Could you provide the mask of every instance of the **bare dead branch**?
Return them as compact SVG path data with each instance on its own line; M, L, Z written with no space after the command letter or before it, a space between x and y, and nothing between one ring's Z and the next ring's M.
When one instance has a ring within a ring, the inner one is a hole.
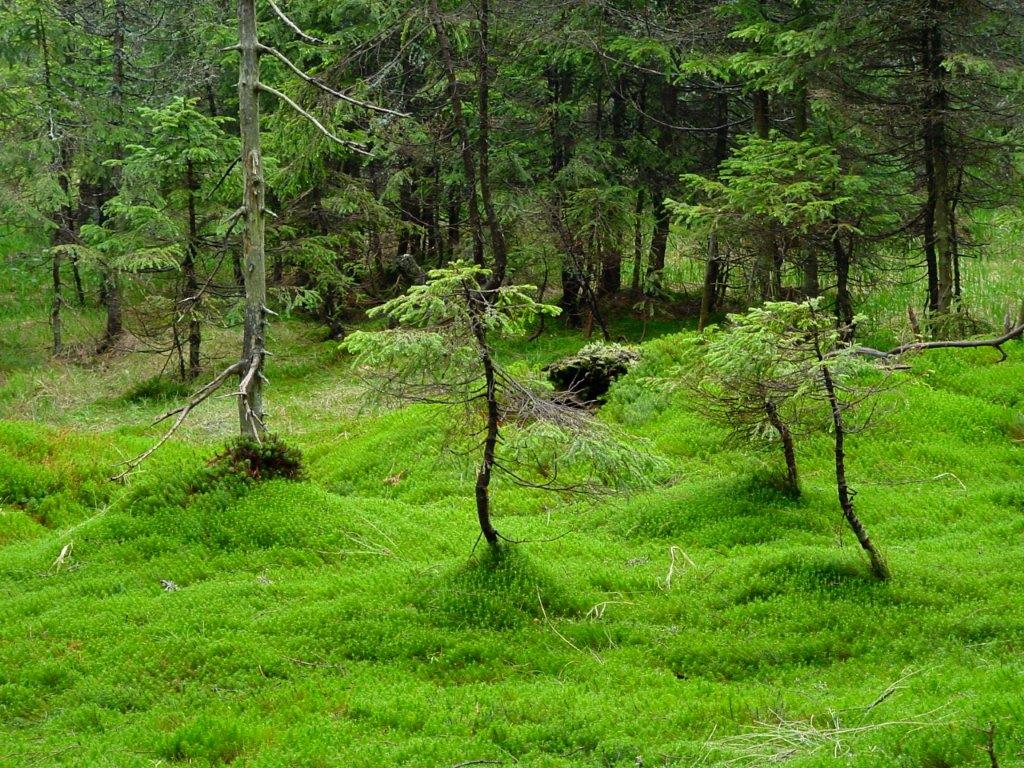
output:
M408 113L399 112L368 102L360 100L332 88L316 78L309 75L296 65L281 52L275 48L261 44L258 50L273 56L279 60L295 74L303 80L337 99L361 108L401 118L409 117Z
M273 0L267 0L271 8L278 17L297 35L303 40L309 43L318 45L324 43L324 41L306 33L291 20L276 4Z
M341 139L334 134L311 114L282 92L262 83L257 83L257 89L274 96L282 100L300 115L306 119L326 137L339 145L368 157L373 154L359 144Z
M117 481L123 479L168 441L184 422L192 410L206 400L218 390L230 376L241 372L246 366L246 361L239 361L229 366L200 389L183 405L164 414L155 421L154 426L176 415L177 417L172 425L156 443L141 454L125 463L127 469L110 479Z
M1018 339L1024 336L1024 322L1021 322L999 337L987 339L943 340L927 342L914 342L902 345L886 352L868 347L859 347L855 350L858 354L885 359L893 357L898 357L909 352L946 348L974 348L991 347L997 349L1001 355L1000 362L1007 359L1007 355L1001 346L1012 340Z

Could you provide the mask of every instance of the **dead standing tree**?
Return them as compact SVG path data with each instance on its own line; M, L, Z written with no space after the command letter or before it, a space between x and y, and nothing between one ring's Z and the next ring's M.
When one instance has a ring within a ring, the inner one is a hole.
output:
M238 88L239 104L238 123L242 143L243 203L229 218L229 226L242 221L242 273L245 298L242 353L240 360L231 364L191 396L187 402L160 417L156 424L173 418L172 425L156 444L126 463L126 468L116 479L126 476L168 440L196 407L216 393L234 375L240 378L236 393L241 437L261 442L267 432L263 398L267 322L272 312L267 305L265 245L266 209L266 183L262 156L259 117L259 92L270 94L284 103L331 141L360 154L370 155L366 148L338 137L291 98L260 80L260 57L265 54L271 55L283 62L289 70L307 83L338 99L359 107L400 117L405 115L348 96L309 76L276 49L264 45L259 42L255 0L237 0L238 43L225 50L238 52L240 58ZM305 33L271 0L267 0L270 8L304 42L317 43L323 42Z

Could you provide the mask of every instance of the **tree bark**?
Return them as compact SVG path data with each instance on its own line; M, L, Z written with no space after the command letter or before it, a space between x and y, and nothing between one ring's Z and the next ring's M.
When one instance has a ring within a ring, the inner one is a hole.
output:
M186 165L186 178L188 218L188 240L182 265L184 280L184 298L187 303L189 362L186 374L186 379L194 379L201 371L200 349L201 343L201 329L198 311L200 299L196 267L196 259L198 252L198 227L195 202L197 187L192 160L187 160Z
M819 267L818 253L813 245L804 246L802 260L802 286L804 296L810 298L817 297L820 292ZM810 111L806 84L802 83L798 90L796 107L794 119L794 135L797 140L803 139L808 130Z
M774 232L767 231L755 259L753 281L757 297L762 301L778 298L781 281L781 264L777 239ZM771 124L769 96L765 90L755 90L752 96L752 120L755 133L759 139L766 140L770 138Z
M670 230L671 216L665 201L670 181L668 168L675 142L674 126L677 119L678 105L678 87L667 80L660 85L660 105L662 124L658 128L656 143L665 166L656 171L656 180L652 194L654 222L647 273L649 277L664 270L666 259L668 238Z
M935 275L936 283L935 310L943 314L950 309L954 292L954 263L956 259L953 238L954 222L950 197L949 156L946 127L946 112L950 106L944 80L945 74L942 31L937 17L940 11L938 0L929 0L930 25L925 38L925 64L928 87L928 102L926 108L926 130L929 136L928 147L931 167L929 197L934 199L933 218L933 242L936 266Z
M765 399L764 407L768 420L779 436L782 446L787 469L787 483L792 492L799 495L800 491L798 471L796 460L794 443L791 432L787 424L782 419L774 402Z
M836 319L844 340L849 341L851 335L854 316L853 303L849 287L850 265L849 252L844 247L838 234L834 234L831 240L835 261L835 267L837 279L836 306Z
M113 125L114 139L112 154L115 160L123 159L122 132L124 117L124 56L126 13L125 0L115 0L114 9L114 24L111 43L112 44L113 88L112 98L115 108L115 116ZM103 293L106 309L106 324L104 334L100 344L100 351L111 349L123 332L123 320L120 272L116 267L108 265L104 271L104 289ZM120 171L116 166L113 173L111 195L116 194L120 181Z
M891 574L887 565L881 554L871 540L855 511L851 493L847 483L845 463L845 433L841 406L830 370L816 341L816 349L821 371L822 383L830 406L834 429L834 442L835 474L838 498L844 516L862 548L868 555L873 573L879 580L888 580Z
M478 146L480 194L489 233L493 261L492 272L487 281L488 288L493 289L504 283L507 267L507 247L503 231L494 206L491 193L489 166L489 133L490 129L489 88L491 76L491 68L489 60L489 0L478 0L478 62Z
M240 375L239 418L241 436L260 440L266 432L263 405L263 371L267 313L266 300L265 227L265 184L261 153L258 94L260 68L255 0L238 0L238 23L240 66L238 87L239 105L239 129L242 140L244 187L244 222L241 261L245 298L242 357L245 368Z
M496 448L499 436L500 414L497 392L497 376L485 329L480 319L480 314L487 311L487 298L472 286L466 285L465 289L472 319L472 327L485 377L486 425L482 460L477 472L475 487L475 496L478 521L483 536L490 546L497 546L499 542L499 534L492 524L490 510L489 486L495 461Z
M484 239L477 199L477 179L472 147L462 105L462 98L454 64L450 42L439 10L437 0L429 0L428 9L437 39L448 86L450 104L464 172L469 224L473 241L473 262L479 266L484 266Z
M646 194L644 187L639 187L636 192L636 202L634 210L634 226L633 259L630 293L637 298L641 292L643 261L643 217Z
M713 231L709 235L705 274L702 288L700 312L698 322L698 331L702 331L707 325L711 314L716 308L716 296L722 272L717 232ZM716 95L716 119L718 123L716 131L713 161L716 176L721 165L726 159L728 155L729 130L728 125L728 96L724 91Z
M49 47L43 23L40 18L37 23L37 35L43 56L44 82L50 121L50 132L56 143L55 170L61 194L61 200L55 212L55 224L51 237L51 260L52 300L50 318L52 341L52 355L56 358L63 351L63 330L61 313L64 302L62 291L61 266L63 255L59 249L73 241L69 174L72 160L71 146L68 137L63 134L57 118L57 106L54 99ZM80 281L77 288L81 291Z

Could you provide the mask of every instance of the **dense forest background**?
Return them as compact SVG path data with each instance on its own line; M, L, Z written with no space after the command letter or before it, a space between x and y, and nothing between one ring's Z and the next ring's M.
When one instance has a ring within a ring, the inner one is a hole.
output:
M269 2L255 9L261 71L256 97L264 158L267 270L273 309L313 314L336 339L368 309L401 292L430 269L460 258L491 269L498 282L530 284L564 310L558 322L606 336L608 315L693 317L702 326L724 309L824 294L840 325L849 325L882 288L901 296L898 321L927 336L959 336L1017 317L1011 290L977 266L1019 228L1023 13L1014 1L954 2L947 0L724 0L712 2L323 3L295 0L282 9ZM25 267L49 273L53 353L63 352L62 312L97 303L107 311L98 349L116 348L126 329L145 349L172 355L171 369L187 380L203 369L203 328L238 323L243 289L242 239L237 10L232 2L18 1L3 9L0 194L4 233L47 233L48 247L26 249Z

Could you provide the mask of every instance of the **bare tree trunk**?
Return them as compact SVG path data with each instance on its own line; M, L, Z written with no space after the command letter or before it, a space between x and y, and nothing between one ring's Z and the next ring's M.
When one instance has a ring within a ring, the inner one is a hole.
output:
M721 258L716 230L709 234L706 266L701 298L701 304L698 322L698 331L702 331L707 325L711 314L716 308L716 295L721 276ZM717 127L713 162L716 175L721 165L728 156L729 131L728 124L729 107L727 95L724 91L716 95L717 111L716 110Z
M62 328L61 309L63 304L60 267L61 261L61 254L56 252L52 254L52 283L53 297L50 316L52 337L52 355L57 358L62 352Z
M836 309L836 318L844 340L849 340L852 333L852 326L854 318L853 303L849 287L850 261L849 253L840 240L839 235L834 234L831 241L835 259L835 267L837 278Z
M114 131L119 134L124 118L124 56L126 13L125 0L115 0L114 9L114 24L112 40L113 86L113 100L115 107ZM119 269L109 265L104 272L104 296L106 308L106 327L100 345L100 351L104 351L113 347L123 331L122 293ZM119 160L123 158L123 149L119 138L112 149L114 159ZM116 188L120 181L120 171L115 167L112 181L113 187L112 194L116 194Z
M813 245L805 246L802 258L802 286L804 296L810 298L818 296L820 292L819 265L818 253ZM797 140L803 139L808 130L809 117L810 113L806 83L802 83L798 91L796 108L794 120L794 135Z
M266 307L265 221L265 185L261 154L258 97L259 73L259 57L255 0L238 0L238 24L240 60L239 93L239 130L241 135L244 181L244 228L242 238L242 269L245 293L245 304L242 359L246 367L240 379L239 415L241 436L260 440L265 433L263 402L263 369L265 353Z
M929 88L927 127L929 135L932 184L930 197L934 195L933 235L936 263L937 293L936 311L943 313L950 309L954 292L954 268L955 256L953 235L954 225L952 208L950 199L949 154L946 131L946 112L950 105L944 81L945 72L942 33L937 17L939 9L937 0L930 0L929 7L932 17L926 40L926 66Z
M488 0L478 0L478 124L478 147L481 202L483 206L490 236L493 261L492 273L487 282L488 287L493 289L501 285L505 278L507 267L507 247L504 235L493 204L490 185L489 162L489 132L490 128L489 89L491 70L489 59L489 7Z
M778 298L781 278L781 263L779 257L779 245L774 232L767 232L757 254L754 269L753 281L756 295L761 301ZM770 138L771 123L769 95L766 91L758 90L753 93L752 119L755 132L759 139L766 140Z
M769 138L771 125L769 102L769 97L767 92L763 90L758 90L753 93L753 109L752 116L754 131L759 138L765 140Z
M641 288L643 261L643 216L646 195L644 187L637 188L634 215L634 226L633 259L630 293L635 297L640 296Z
M188 198L188 240L182 267L184 278L184 297L188 313L188 330L189 362L186 378L192 379L199 375L201 368L200 354L201 338L201 329L198 311L200 299L198 282L195 263L198 250L198 228L195 204L195 195L197 188L192 161L188 160L186 164L186 183Z
M76 298L80 307L84 307L86 300L81 275L77 256L71 255L69 259L71 265L73 281L75 289Z
M495 547L499 542L499 535L491 522L489 488L499 434L500 414L497 392L496 372L485 329L479 318L480 313L487 311L487 298L472 286L467 285L463 287L466 292L472 318L472 327L484 372L485 383L486 415L486 426L482 460L476 476L475 490L476 508L481 532L488 544Z
M465 176L466 196L468 207L468 216L473 243L474 263L483 267L484 261L484 239L477 199L477 191L476 168L473 157L473 151L463 110L462 98L454 64L450 42L439 10L437 0L428 0L428 7L441 55L441 59L448 83L449 98Z
M769 422L778 434L782 445L787 468L787 482L790 489L793 493L799 495L800 491L798 471L792 434L788 426L782 419L775 404L771 400L766 400L764 406Z
M653 204L654 224L647 273L649 277L664 270L666 259L668 237L670 230L671 216L665 201L668 184L672 182L665 169L659 169L656 173L656 181L653 191ZM671 156L675 143L675 131L673 127L676 123L678 108L678 86L666 79L660 86L660 107L663 124L658 127L657 144L659 151L667 158Z
M66 136L58 133L61 129L57 121L53 90L49 48L42 19L37 20L37 35L43 56L44 82L50 121L49 130L56 143L56 173L61 194L61 200L56 212L55 227L51 235L51 255L52 301L50 316L52 339L52 355L57 358L62 352L63 344L61 311L64 303L62 292L61 270L62 254L58 248L73 241L71 229L72 221L69 174L71 163L71 148Z
M841 407L829 366L825 360L816 337L815 348L820 365L822 383L831 409L834 431L835 472L838 498L844 517L857 538L858 542L869 557L873 574L880 580L888 580L891 574L887 565L881 554L871 540L855 512L851 493L847 484L845 462L845 433Z
M456 189L452 188L449 192L448 202L446 255L449 260L455 260L457 256L458 248L460 240L460 220L461 198Z
M665 201L665 191L660 185L655 189L653 204L654 222L647 273L648 277L664 270L666 260L667 246L671 220L669 211Z

